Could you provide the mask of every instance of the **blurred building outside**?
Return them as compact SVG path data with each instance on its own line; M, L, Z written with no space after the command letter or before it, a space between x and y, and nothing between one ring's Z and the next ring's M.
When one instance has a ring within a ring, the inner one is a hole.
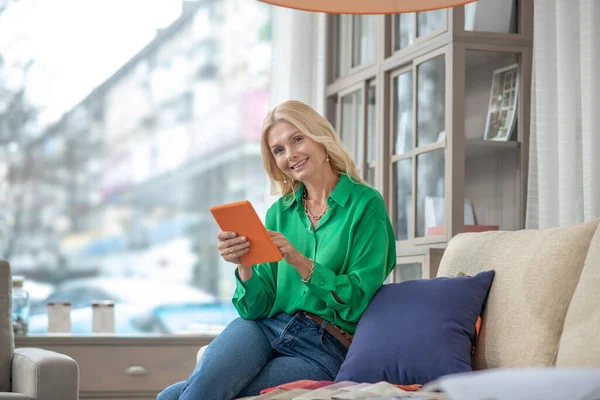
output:
M159 31L154 39L57 122L23 142L15 155L3 144L0 166L1 190L12 195L2 197L4 256L9 259L14 272L35 281L57 284L68 279L99 276L140 278L189 283L228 302L235 287L233 266L222 261L216 249L217 226L209 213L210 206L225 202L249 199L263 218L268 205L267 180L262 165L259 140L262 120L269 106L271 70L271 7L256 1L212 0L183 3L181 16L165 29Z

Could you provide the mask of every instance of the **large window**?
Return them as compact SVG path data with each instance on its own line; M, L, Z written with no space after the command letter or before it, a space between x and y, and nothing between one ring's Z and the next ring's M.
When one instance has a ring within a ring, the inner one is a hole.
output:
M216 247L218 228L208 210L214 204L249 199L262 217L266 213L268 187L260 156L259 131L269 100L271 37L270 7L260 2L244 2L242 8L223 12L224 2L163 2L148 4L143 13L125 2L112 4L95 0L69 10L68 18L56 5L22 0L0 10L0 50L0 256L9 260L15 275L25 275L25 287L31 294L31 318L28 330L34 335L47 330L46 302L69 301L72 305L72 333L91 333L92 300L109 300L115 302L117 334L212 332L237 316L230 299L235 288L234 266L221 260ZM355 62L367 62L371 57L367 23L356 38ZM31 15L44 15L48 24L31 24Z

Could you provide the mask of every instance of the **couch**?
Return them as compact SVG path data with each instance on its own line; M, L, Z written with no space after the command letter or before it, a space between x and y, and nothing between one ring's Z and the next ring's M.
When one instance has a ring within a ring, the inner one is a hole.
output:
M0 259L0 400L6 399L17 400L74 400L78 399L79 381L79 371L78 364L70 357L50 351L34 348L14 348L14 339L11 318L11 294L12 286L11 271L9 263Z
M474 275L479 272L492 269L496 271L482 319L480 332L474 351L473 370L529 369L544 368L556 371L557 367L566 370L589 368L600 372L600 219L558 228L538 230L500 231L460 234L453 238L445 251L438 270L438 276L452 277L461 274ZM200 349L198 359L205 349Z
M590 222L552 229L499 232L470 233L458 235L452 239L441 261L438 276L451 276L460 271L472 275L487 268L496 271L482 319L481 331L475 348L474 369L542 367L600 367L600 286L600 219Z

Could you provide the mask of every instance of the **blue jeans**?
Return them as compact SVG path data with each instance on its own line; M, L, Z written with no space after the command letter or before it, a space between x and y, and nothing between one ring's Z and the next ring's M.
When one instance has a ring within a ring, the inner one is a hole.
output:
M333 381L347 353L347 349L325 330L326 320L320 325L302 313L291 315L280 313L269 319L257 320L247 320L239 318L231 322L211 343L201 357L195 369L186 381L177 383L168 387L158 395L157 400L227 400L239 397L258 395L261 390L278 385L303 379Z

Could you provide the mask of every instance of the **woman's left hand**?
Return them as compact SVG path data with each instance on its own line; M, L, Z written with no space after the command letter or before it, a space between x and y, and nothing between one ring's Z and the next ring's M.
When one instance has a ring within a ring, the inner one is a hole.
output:
M297 250L292 246L285 236L278 232L273 231L269 231L271 238L279 250L283 257L286 262L296 267L305 257Z

